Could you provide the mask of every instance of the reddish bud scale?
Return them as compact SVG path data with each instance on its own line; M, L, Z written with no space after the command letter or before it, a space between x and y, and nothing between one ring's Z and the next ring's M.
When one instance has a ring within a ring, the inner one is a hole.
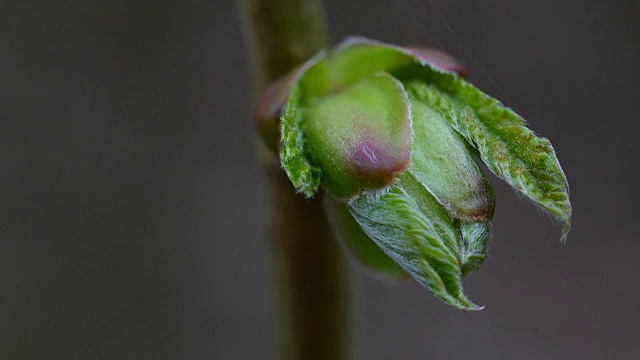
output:
M257 103L255 113L256 125L260 136L268 147L270 149L275 152L277 151L277 145L279 141L279 132L278 123L282 109L286 101L289 90L287 76L271 83L262 94Z
M403 50L417 59L430 64L431 65L442 70L456 73L463 78L467 78L467 70L464 64L463 64L457 59L444 51L434 48L423 46L407 46L402 48Z

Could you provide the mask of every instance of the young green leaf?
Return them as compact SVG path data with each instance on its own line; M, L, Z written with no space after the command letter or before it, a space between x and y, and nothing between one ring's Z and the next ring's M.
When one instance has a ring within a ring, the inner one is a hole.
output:
M461 228L463 243L461 257L461 264L462 275L465 276L472 271L478 270L480 266L486 259L492 234L492 225L490 221L477 221L473 222L461 223Z
M462 271L459 259L446 244L460 242L460 231L447 212L433 196L408 172L403 172L389 189L377 194L364 193L350 200L347 204L351 213L367 235L390 257L417 281L446 303L457 308L467 310L479 310L482 308L469 301L463 291L461 280Z
M349 38L331 51L319 54L265 93L258 109L260 133L273 146L277 138L274 129L279 126L279 147L281 164L297 190L309 197L317 193L320 186L327 190L325 207L334 228L353 255L370 268L392 276L403 274L392 261L448 304L461 309L474 310L480 309L467 299L462 289L461 277L478 268L486 257L491 235L491 222L495 201L491 185L470 154L476 151L491 170L564 225L563 240L570 229L571 215L567 182L549 141L535 135L518 115L461 78L465 68L450 56L431 49L394 46L363 38Z
M281 125L280 158L281 164L297 191L308 197L314 196L320 184L321 172L319 168L310 162L305 151L305 138L301 127L301 123L304 116L305 108L300 105L301 101L301 92L298 85L294 85L291 90L281 118Z
M333 231L338 239L343 245L345 249L357 262L373 273L385 279L396 280L403 280L408 278L408 275L387 255L366 235L350 213L346 205L329 195L325 193L323 200L325 212Z
M563 241L570 230L571 214L567 181L549 141L545 138L538 137L525 126L524 120L512 111L460 78L438 76L435 85L428 85L421 81L411 81L407 87L412 96L423 101L442 113L449 122L479 153L481 158L487 165L489 169L563 224Z

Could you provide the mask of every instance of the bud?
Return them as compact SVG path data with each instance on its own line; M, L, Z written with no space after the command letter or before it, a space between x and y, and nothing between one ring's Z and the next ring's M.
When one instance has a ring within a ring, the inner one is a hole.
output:
M326 189L336 197L346 199L354 196L364 190L371 191L390 185L397 175L407 167L411 152L411 127L409 101L401 83L383 72L362 80L345 89L318 99L316 104L309 108L303 127L309 145L309 149L322 172Z
M466 310L482 309L466 298L462 286L462 277L480 266L487 256L495 204L493 187L474 161L472 154L477 154L490 170L564 225L563 239L569 230L571 214L567 182L549 140L535 136L518 115L464 80L465 67L448 55L433 49L413 47L398 47L362 38L349 38L331 51L321 53L266 91L258 107L259 129L266 142L279 152L281 164L296 190L308 197L314 196L320 188L325 190L325 209L334 230L352 255L367 267L389 278L400 278L405 272L449 305Z
M454 253L459 254L459 258L464 274L470 269L476 269L485 260L491 234L490 224L495 208L495 199L492 186L487 178L480 170L471 155L463 138L451 128L443 116L412 95L413 128L415 136L411 164L408 170L448 212L452 217L460 220L462 237L460 242L451 242L447 244ZM407 89L412 94L414 85L410 84Z

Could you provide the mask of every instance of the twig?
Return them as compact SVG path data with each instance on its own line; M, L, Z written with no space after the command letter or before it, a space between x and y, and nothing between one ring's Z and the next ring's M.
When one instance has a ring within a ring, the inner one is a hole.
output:
M262 146L260 155L269 186L270 196L271 234L275 263L278 293L278 325L281 347L280 359L307 360L313 359L336 360L345 358L347 351L347 281L348 275L341 252L328 227L319 199L306 200L296 193L281 169L277 158ZM252 55L256 89L261 90L268 83L311 57L327 45L328 37L321 0L239 0L242 12L246 35Z

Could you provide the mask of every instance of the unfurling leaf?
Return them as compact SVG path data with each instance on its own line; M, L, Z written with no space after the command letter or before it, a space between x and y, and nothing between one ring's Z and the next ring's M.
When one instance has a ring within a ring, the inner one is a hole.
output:
M408 172L404 172L390 188L380 193L372 194L364 193L348 202L348 206L351 213L367 235L377 243L387 255L394 260L417 281L446 303L457 308L467 310L478 310L482 308L469 301L464 293L461 281L462 274L459 256L446 245L461 242L461 233L456 230L455 222L435 198Z
M526 127L523 119L511 110L502 106L498 101L483 93L472 85L458 78L452 78L446 87L446 92L440 91L440 88L413 80L409 86L412 96L423 101L444 115L449 122L479 153L481 158L490 170L563 224L563 241L570 228L572 210L569 200L568 183L553 149L548 139L538 137Z
M382 250L362 229L350 213L347 206L330 195L326 194L323 200L326 215L333 230L339 240L350 255L359 263L374 274L386 279L393 280L405 280L408 276L397 263L388 256Z
M463 138L449 126L442 114L432 109L418 99L412 98L413 127L415 136L411 160L408 170L436 199L448 212L450 216L459 222L462 237L460 242L448 243L449 248L459 256L463 274L478 268L486 257L491 235L491 221L495 207L495 199L492 185L475 163Z
M472 157L476 153L490 170L563 224L563 240L570 228L571 214L567 181L549 141L536 135L526 127L522 118L463 79L466 70L458 61L438 50L413 47L399 47L361 38L349 38L330 51L322 52L267 90L257 111L260 133L271 148L278 151L282 167L298 192L312 198L320 189L325 191L325 209L333 228L354 258L370 269L389 278L401 278L405 271L447 304L465 310L481 309L466 298L461 281L462 277L480 266L486 258L490 241L495 202L492 186Z

